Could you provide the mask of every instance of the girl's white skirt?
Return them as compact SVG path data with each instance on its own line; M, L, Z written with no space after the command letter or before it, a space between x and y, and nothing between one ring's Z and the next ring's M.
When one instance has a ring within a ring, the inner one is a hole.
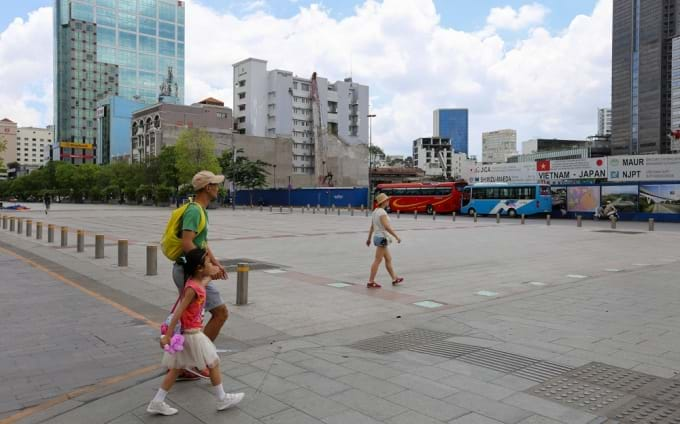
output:
M201 330L190 330L183 334L184 338L184 350L171 354L164 352L162 361L162 365L170 369L182 369L195 367L200 370L208 368L212 368L219 364L220 360L213 343Z

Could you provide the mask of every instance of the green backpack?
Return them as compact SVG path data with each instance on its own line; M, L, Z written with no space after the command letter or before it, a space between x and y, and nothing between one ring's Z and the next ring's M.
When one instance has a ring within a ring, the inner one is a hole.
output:
M162 252L168 259L174 262L183 254L182 239L177 235L181 233L181 224L184 214L189 206L196 203L194 202L189 202L173 211L168 221L162 238L160 242ZM201 232L205 229L207 222L205 211L199 206L201 217L199 222L197 234Z

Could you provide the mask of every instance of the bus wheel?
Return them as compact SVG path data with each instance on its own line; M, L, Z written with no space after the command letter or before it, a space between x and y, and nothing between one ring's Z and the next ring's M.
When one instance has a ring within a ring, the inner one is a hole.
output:
M429 215L432 215L433 213L433 209L432 205L428 205L426 209L426 213Z
M468 211L468 215L470 216L474 216L476 212L477 211L473 208L470 208Z
M517 213L515 209L510 209L507 211L507 215L512 218L516 217L517 215Z

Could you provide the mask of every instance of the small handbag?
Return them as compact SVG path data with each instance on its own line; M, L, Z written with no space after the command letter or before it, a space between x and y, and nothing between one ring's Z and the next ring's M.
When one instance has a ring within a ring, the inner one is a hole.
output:
M179 302L182 297L181 293L172 308L170 313L166 319L161 325L160 329L161 335L165 335L167 333L168 329L173 317L176 308ZM181 322L178 319L178 321L172 334L181 334L182 332Z

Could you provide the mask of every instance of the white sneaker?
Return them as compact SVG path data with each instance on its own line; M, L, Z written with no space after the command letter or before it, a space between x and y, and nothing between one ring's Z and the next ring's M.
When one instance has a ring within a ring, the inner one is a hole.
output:
M177 409L173 408L166 403L165 402L151 401L147 408L147 413L158 414L168 416L174 415L178 413Z
M218 399L217 410L220 411L224 410L239 403L244 397L244 393L227 393L223 399L219 400Z

